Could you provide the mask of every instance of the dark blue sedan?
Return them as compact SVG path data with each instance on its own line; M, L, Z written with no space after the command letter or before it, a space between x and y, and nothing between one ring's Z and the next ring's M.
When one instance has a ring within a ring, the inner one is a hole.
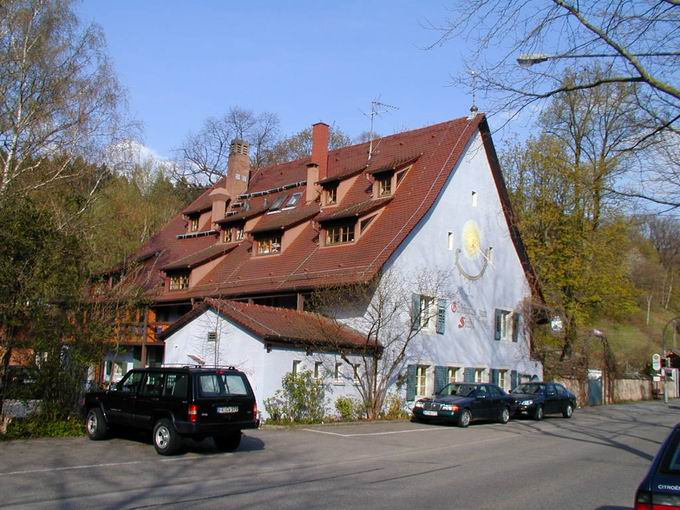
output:
M437 394L430 398L422 399L415 402L413 409L413 421L426 422L435 420L452 422L462 427L466 427L474 420L493 420L506 424L515 410L515 401L499 387L493 384L479 383L454 383L446 386Z
M635 499L635 510L680 510L680 423L675 427L659 450L646 476L638 488Z

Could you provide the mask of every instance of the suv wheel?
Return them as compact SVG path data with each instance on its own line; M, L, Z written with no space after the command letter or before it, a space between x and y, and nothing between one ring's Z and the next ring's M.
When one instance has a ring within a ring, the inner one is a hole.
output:
M571 417L573 413L573 408L571 403L568 403L565 408L562 414L564 418L571 418Z
M156 451L161 455L171 455L177 452L181 445L181 436L178 434L170 420L165 418L157 421L153 430L153 441Z
M214 442L217 448L222 451L228 452L235 451L239 447L241 440L242 435L240 431L228 435L220 436L214 436Z
M89 410L86 419L86 430L88 437L92 440L100 440L105 438L109 432L109 428L102 412L100 408L96 407Z

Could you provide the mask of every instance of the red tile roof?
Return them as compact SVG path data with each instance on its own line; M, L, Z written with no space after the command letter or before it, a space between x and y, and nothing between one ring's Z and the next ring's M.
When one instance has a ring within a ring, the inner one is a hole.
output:
M164 266L162 270L166 271L182 269L191 269L202 264L210 261L223 255L237 247L235 243L224 244L222 243L217 243L202 250L198 251Z
M347 207L338 209L337 207L329 208L322 211L315 219L319 222L331 221L361 216L382 208L394 198L391 196L377 199L370 199L354 204L348 205Z
M250 231L252 233L257 233L288 228L296 225L317 215L319 211L319 206L316 202L308 205L300 205L294 208L264 215L261 218Z
M512 237L529 280L535 282L532 269L515 225L511 220L512 213L485 118L479 114L472 118L462 118L415 130L384 137L375 141L372 156L368 165L368 143L330 150L328 160L328 177L355 175L353 183L337 207L327 208L315 217L311 212L318 202L304 205L305 185L297 184L306 179L308 158L259 169L252 174L247 192L258 196L245 195L237 200L249 204L250 210L226 217L221 223L263 215L253 230L261 232L261 227L284 229L292 225L283 214L264 215L267 208L277 197L303 191L303 198L296 208L285 212L288 218L304 217L305 226L281 254L274 256L253 256L252 242L245 238L192 288L182 291L166 291L157 286L154 298L158 301L186 301L192 298L219 297L233 297L305 290L342 283L365 282L373 278L431 208L473 137L481 133ZM219 242L217 235L193 239L176 239L176 234L185 232L184 221L180 214L141 249L139 253L160 252L155 269ZM338 214L369 214L378 203L383 208L382 214L374 220L372 227L351 243L327 248L319 245L318 219L339 218ZM372 199L372 186L368 173L373 170L397 168L409 164L413 165L397 188L390 200ZM282 186L294 186L281 191ZM280 215L281 220L272 218Z
M159 335L160 340L164 340L210 308L219 312L235 323L253 333L265 342L305 346L320 350L355 349L374 349L376 345L374 341L369 341L366 336L333 320L318 314L289 309L265 306L240 302L207 298L201 306L197 307L177 321Z

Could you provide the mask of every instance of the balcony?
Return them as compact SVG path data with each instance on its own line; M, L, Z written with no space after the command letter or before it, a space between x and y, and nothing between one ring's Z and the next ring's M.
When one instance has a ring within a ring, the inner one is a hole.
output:
M114 338L121 344L128 345L143 345L144 324L139 322L123 322L118 325ZM157 321L153 322L149 322L146 327L146 345L163 345L163 341L158 339L158 335L170 326L171 322L164 322Z

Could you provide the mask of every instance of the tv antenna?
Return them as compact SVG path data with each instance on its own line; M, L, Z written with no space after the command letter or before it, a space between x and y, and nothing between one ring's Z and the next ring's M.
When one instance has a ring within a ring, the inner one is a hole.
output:
M369 145L368 160L370 161L373 151L373 144L375 135L374 130L374 121L375 117L378 117L393 110L398 110L398 107L381 102L379 96L371 102L371 109L370 113L361 112L366 116L370 118L369 141Z

